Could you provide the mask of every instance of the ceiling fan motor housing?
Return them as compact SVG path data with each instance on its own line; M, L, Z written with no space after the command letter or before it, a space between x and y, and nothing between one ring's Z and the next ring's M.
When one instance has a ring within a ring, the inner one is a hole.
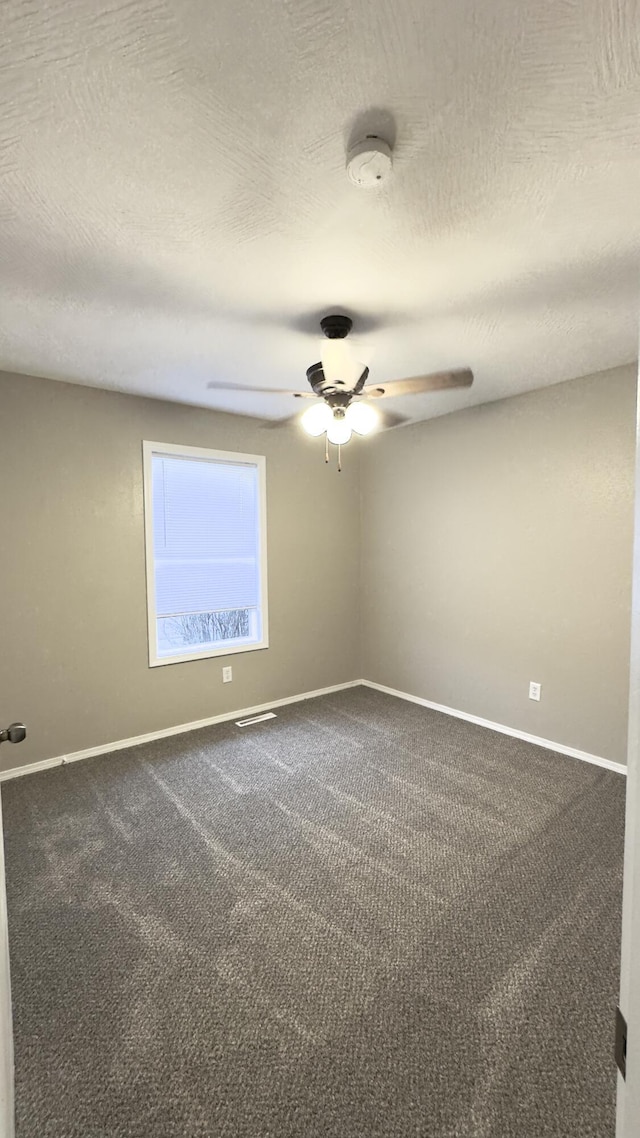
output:
M332 408L349 406L354 396L359 391L346 387L342 391L326 382L321 360L308 368L306 373L309 384L315 393L326 401ZM369 369L365 368L357 385L357 389L361 388L367 380L369 373Z

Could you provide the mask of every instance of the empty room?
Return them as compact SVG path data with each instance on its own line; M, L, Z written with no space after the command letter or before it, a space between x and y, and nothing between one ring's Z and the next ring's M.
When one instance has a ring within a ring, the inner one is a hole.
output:
M640 615L636 417L640 293L640 15L635 0L573 2L318 0L5 1L0 16L0 769L0 1138L640 1138Z

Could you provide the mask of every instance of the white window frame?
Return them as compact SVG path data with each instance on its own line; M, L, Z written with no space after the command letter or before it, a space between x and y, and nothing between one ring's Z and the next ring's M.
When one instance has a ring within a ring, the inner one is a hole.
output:
M266 457L261 455L253 455L143 440L143 480L148 630L149 667L154 667L230 655L236 653L265 649L269 647L268 630L266 500ZM194 459L202 459L230 464L256 466L258 473L258 540L260 563L260 606L262 638L259 642L243 640L230 641L223 646L206 647L199 651L169 655L159 655L157 641L157 620L155 590L155 574L153 528L153 492L152 461L153 455L168 455Z

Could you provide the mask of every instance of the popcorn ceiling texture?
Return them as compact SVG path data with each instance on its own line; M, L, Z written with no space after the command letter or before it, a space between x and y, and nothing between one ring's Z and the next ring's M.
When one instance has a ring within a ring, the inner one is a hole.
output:
M636 357L640 239L640 151L637 134L640 87L640 14L637 0L489 1L281 0L277 3L191 0L66 1L5 0L0 17L0 259L2 264L0 368L262 415L285 415L290 399L207 392L207 380L298 387L319 353L316 318L335 306L360 316L357 347L378 381L452 365L471 365L478 379L472 391L411 397L410 412L420 418L628 362ZM396 142L394 176L376 193L351 187L343 167L347 142L375 129Z

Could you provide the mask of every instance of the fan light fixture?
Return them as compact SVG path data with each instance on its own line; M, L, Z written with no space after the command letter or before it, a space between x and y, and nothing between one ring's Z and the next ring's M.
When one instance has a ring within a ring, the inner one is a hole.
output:
M379 424L379 415L374 409L364 404L351 404L343 415L338 415L324 402L310 407L303 415L301 419L302 426L309 435L316 437L326 432L329 442L342 445L349 441L353 431L362 436L368 434Z
M340 446L345 444L350 440L352 433L352 429L344 416L336 418L335 413L327 429L327 437L329 442Z
M319 402L309 407L301 417L301 423L305 431L311 436L316 437L324 433L329 427L333 419L333 413L327 403L323 402Z
M346 410L346 421L355 432L361 435L367 435L379 425L380 421L380 417L377 411L370 406L364 403L351 403Z

